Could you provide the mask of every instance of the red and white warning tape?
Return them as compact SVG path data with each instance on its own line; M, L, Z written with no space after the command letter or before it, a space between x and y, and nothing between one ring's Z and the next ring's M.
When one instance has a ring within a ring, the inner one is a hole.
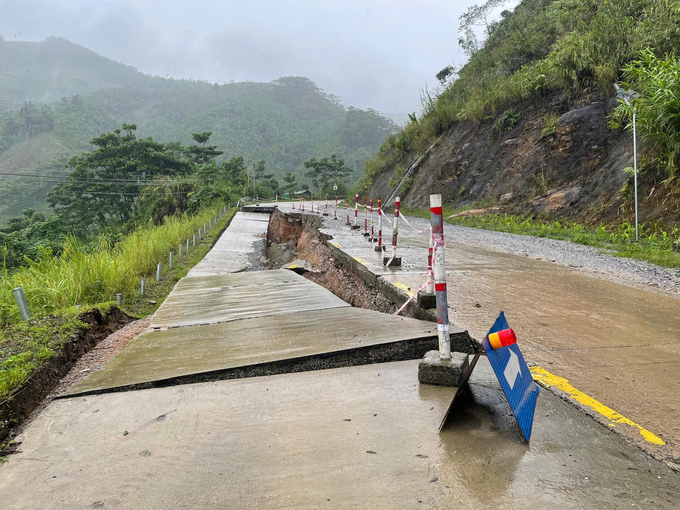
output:
M418 294L418 293L422 291L427 287L429 283L429 278L413 295L409 297L409 298L394 314L394 315L398 315Z

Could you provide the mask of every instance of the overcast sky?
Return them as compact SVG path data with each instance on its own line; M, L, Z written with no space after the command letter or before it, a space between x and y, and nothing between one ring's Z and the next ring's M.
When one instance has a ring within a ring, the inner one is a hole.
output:
M308 76L328 92L338 95L346 105L376 109L385 113L403 113L418 109L420 92L424 86L436 86L435 74L449 63L462 64L466 58L458 46L458 18L469 6L484 0L239 0L115 0L0 0L0 33L9 39L20 32L19 40L41 40L52 35L61 36L115 60L134 66L145 73L207 80L220 83L232 80L270 81L284 75Z

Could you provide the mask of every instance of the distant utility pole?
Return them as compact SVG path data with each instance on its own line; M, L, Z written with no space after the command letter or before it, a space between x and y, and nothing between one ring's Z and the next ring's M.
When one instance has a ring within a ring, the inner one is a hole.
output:
M636 112L629 99L635 99L640 97L640 94L633 90L625 91L623 89L617 82L613 84L619 98L625 102L632 114L633 124L633 138L634 160L634 189L635 211L635 239L637 243L639 241L638 202L637 166L637 161L636 124Z

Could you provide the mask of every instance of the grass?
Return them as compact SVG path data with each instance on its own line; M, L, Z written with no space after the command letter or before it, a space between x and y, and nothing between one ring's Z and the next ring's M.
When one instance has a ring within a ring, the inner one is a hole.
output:
M4 275L0 284L0 300L4 321L0 330L0 400L6 398L27 381L31 374L58 352L77 330L88 326L78 318L93 308L105 310L113 306L116 293L123 293L123 310L130 315L143 317L153 313L168 295L178 280L203 258L235 212L233 207L199 242L180 260L177 256L177 248L180 241L191 237L203 224L219 213L219 208L212 208L192 217L169 218L163 226L140 228L114 247L102 242L95 250L89 251L74 243L61 257L48 257L13 275ZM11 289L21 281L33 315L29 321L20 321ZM167 267L166 262L171 246L176 255L172 270ZM160 260L164 264L160 282L155 281L156 263ZM141 276L147 278L145 296L140 295ZM43 304L42 309L35 304Z
M0 277L0 326L21 321L12 292L15 287L22 287L31 313L39 315L49 314L61 309L79 305L85 306L114 300L118 292L126 299L136 293L142 277L149 277L155 274L156 265L160 262L165 269L172 250L176 261L178 244L191 236L219 212L219 208L212 208L191 217L186 215L167 218L162 226L150 224L140 227L115 245L109 239L102 237L97 247L89 250L74 238L68 239L60 256L55 258L48 250L28 266L10 274L6 271Z
M640 224L639 229L639 242L635 242L635 227L627 222L613 226L604 225L590 226L572 222L555 220L551 221L541 218L507 214L490 214L483 216L449 218L447 217L461 210L445 209L444 216L447 223L482 229L532 236L564 240L605 250L612 255L643 260L665 267L680 268L680 252L674 251L674 243L680 244L680 228L674 227L670 228L660 224ZM429 218L429 211L422 209L411 209L403 211L406 215Z

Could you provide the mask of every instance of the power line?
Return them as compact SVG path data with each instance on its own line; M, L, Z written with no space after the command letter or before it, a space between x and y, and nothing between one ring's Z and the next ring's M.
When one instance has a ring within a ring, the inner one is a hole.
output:
M56 175L23 174L15 173L0 172L0 176L38 178L48 182L62 183L77 182L83 182L121 184L129 183L130 184L164 184L187 183L197 183L198 179L189 179L185 178L181 180L149 179L108 179L104 178L76 179L67 175L62 176Z

